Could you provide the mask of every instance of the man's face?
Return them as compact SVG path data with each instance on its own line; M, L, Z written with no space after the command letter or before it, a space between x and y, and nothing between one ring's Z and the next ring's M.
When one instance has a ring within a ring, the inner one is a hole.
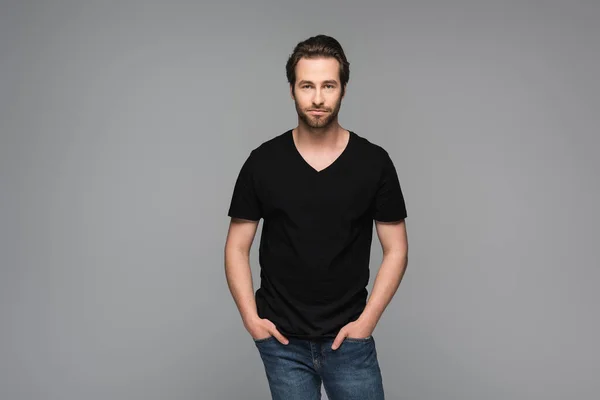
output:
M335 120L339 112L342 98L342 89L339 77L339 62L333 58L321 58L311 59L303 58L297 63L296 70L296 80L295 85L291 94L299 117L303 121L311 128L326 128Z

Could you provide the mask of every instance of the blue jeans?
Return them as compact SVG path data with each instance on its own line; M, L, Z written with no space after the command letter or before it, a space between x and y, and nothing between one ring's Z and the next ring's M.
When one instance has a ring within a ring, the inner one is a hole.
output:
M364 339L346 338L337 350L330 349L334 339L312 340L289 338L289 345L284 345L272 336L265 339L254 340L263 362L273 400L321 400L321 382L329 400L383 400L384 396L381 372L378 362L374 338L372 336Z

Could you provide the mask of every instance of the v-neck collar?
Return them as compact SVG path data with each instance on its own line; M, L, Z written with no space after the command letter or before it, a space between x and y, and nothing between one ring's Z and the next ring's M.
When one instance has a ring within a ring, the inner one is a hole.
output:
M291 146L293 152L298 159L302 163L313 173L319 175L323 174L330 170L344 158L347 154L351 146L354 141L354 132L349 130L349 138L347 143L344 149L336 159L327 166L321 170L317 170L311 165L306 161L296 146L293 135L293 129L288 130L288 139Z

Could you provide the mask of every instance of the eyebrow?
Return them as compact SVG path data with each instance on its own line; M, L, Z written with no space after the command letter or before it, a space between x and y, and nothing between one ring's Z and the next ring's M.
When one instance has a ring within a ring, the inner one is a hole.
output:
M337 85L337 81L335 80L326 80L322 82L324 83L322 84L333 84ZM311 81L305 80L301 80L299 83L299 85L306 84L313 84L313 82Z

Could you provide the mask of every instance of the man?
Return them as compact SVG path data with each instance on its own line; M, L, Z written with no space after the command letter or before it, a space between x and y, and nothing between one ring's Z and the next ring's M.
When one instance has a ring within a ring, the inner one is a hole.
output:
M298 114L298 126L263 143L252 151L239 172L228 213L231 219L225 247L225 267L227 282L246 329L253 338L263 362L273 399L300 400L320 399L322 383L330 400L357 400L384 399L382 378L372 332L399 285L407 265L406 208L395 167L387 152L356 133L342 128L338 122L338 114L349 77L349 64L338 41L331 37L319 35L298 43L286 66L291 95ZM368 301L369 261L374 221L383 250L383 260ZM261 285L254 296L249 259L249 252L261 217L263 222L259 251Z

